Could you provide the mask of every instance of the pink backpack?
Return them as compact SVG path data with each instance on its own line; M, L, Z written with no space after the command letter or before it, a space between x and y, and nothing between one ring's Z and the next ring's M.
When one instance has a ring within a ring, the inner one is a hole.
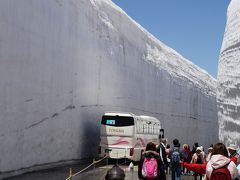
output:
M158 177L158 166L157 161L154 157L150 158L145 157L143 162L142 169L142 174L143 178L148 179L154 179Z

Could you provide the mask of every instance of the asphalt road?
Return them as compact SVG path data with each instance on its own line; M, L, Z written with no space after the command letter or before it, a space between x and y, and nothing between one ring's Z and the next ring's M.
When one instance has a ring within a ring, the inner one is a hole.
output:
M60 168L56 168L42 171L34 172L29 173L14 177L5 179L8 180L66 180L69 175L69 167L58 167ZM111 165L107 165L109 166L104 166L98 167L94 169L92 167L87 171L77 176L72 178L72 180L104 180L107 170L113 166ZM121 167L125 172L125 176L126 174L125 180L138 180L137 170L137 166L134 166L134 170L133 171L129 171L127 167L128 166L121 166ZM84 166L82 166L76 165L72 166L73 173L75 173L84 168ZM181 180L194 180L193 176L183 176L182 175ZM167 174L167 180L171 180L171 176Z

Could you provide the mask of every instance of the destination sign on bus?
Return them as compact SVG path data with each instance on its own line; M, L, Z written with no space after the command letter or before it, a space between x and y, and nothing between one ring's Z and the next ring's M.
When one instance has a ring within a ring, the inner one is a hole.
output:
M109 132L114 133L124 133L124 129L109 129Z
M115 120L106 120L106 124L109 125L115 125Z

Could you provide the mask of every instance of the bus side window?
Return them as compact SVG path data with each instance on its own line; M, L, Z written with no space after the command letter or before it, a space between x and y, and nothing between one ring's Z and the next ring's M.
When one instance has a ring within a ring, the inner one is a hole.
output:
M136 125L137 124L136 130L138 131L135 133L142 134L144 130L143 128L143 124L142 121L138 120L140 121L137 121Z
M153 130L153 122L149 121L145 122L147 123L147 133L149 134L153 134L154 133Z
M147 133L147 124L143 124L143 133Z
M151 123L148 124L149 128L148 134L149 132L149 134L153 134L153 124Z
M148 129L147 133L150 134L151 134L151 122L148 121L147 123Z
M136 130L137 128L137 132L135 133L139 134L141 130L140 126L141 128L141 124L138 120L136 124L137 126Z
M154 126L153 132L154 130L154 134L158 134L159 130L159 124L155 122L153 128Z

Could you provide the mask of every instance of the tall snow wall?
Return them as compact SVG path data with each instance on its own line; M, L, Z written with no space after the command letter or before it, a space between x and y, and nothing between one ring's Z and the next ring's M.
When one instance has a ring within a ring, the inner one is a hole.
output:
M216 95L216 80L176 52L155 38L130 18L119 8L109 0L20 0L0 0L0 83L1 87L0 96L0 171L2 177L12 174L45 167L67 162L71 160L89 158L97 155L97 149L99 141L99 131L101 115L106 111L125 111L134 113L138 115L150 115L160 119L165 130L165 134L170 142L174 138L179 138L181 143L192 143L196 141L206 146L218 140L218 129Z
M240 145L240 91L240 0L231 0L228 8L227 17L227 21L221 50L218 71L218 77L217 94L218 108L219 130L219 139L227 145L232 144Z

